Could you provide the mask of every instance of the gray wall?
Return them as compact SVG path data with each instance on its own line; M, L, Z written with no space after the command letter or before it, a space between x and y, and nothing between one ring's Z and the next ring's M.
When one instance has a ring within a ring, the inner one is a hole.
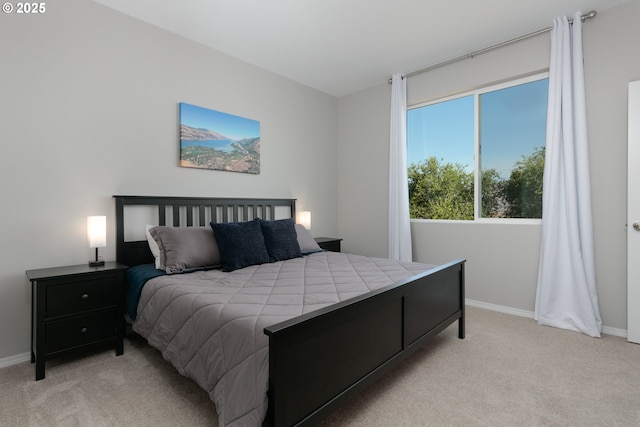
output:
M113 194L273 197L297 197L301 209L313 211L313 235L342 236L345 251L383 257L387 255L387 177L390 87L386 83L338 100L93 3L79 0L62 0L47 5L47 12L40 16L3 15L0 19L0 46L3 68L0 81L0 128L3 141L0 194L3 200L0 254L0 362L23 358L29 347L30 294L25 269L84 263L91 257L86 238L86 215L108 215L108 247L102 252L106 259L114 259ZM626 90L628 81L640 79L640 57L635 54L640 33L635 20L640 14L640 1L602 12L586 25L584 34L595 229L598 291L605 326L626 329ZM468 259L468 298L526 311L533 310L539 239L539 226L412 223L415 260L437 263L461 256ZM178 102L186 102L261 121L262 167L260 176L178 168L177 128ZM408 83L411 103L547 67L548 38L539 37L528 42L412 78Z
M0 362L24 358L29 349L30 289L24 273L26 269L85 263L91 256L86 235L86 216L94 214L108 215L108 247L101 251L107 260L115 259L113 194L246 197L295 197L300 209L312 210L314 235L337 235L336 99L131 18L90 1L61 0L47 4L47 12L41 16L7 15L0 16L0 51L2 55L0 119L3 152L0 173L0 195L2 202L0 260ZM182 168L178 166L178 102L185 102L257 120L261 123L261 173L256 175Z
M636 54L640 31L636 21L640 13L640 0L628 4L599 12L597 18L583 25L584 50L592 180L593 213L596 250L596 271L600 307L605 327L620 331L626 329L626 179L627 83L640 78L640 56ZM377 256L387 256L387 177L390 88L385 81L380 85L340 99L338 107L339 169L338 212L340 236L344 238L343 246L346 251ZM467 258L467 298L524 312L532 312L534 308L540 232L540 225L512 225L411 222L415 261L441 262L460 257ZM409 104L432 99L548 68L549 35L545 34L521 43L410 78L408 82Z

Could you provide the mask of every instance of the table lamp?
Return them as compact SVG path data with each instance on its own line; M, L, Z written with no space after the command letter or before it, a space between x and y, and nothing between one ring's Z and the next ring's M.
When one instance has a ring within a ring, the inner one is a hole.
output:
M95 260L89 262L89 266L101 266L105 264L103 260L98 260L98 248L106 246L106 216L88 216L88 230L89 248L95 248Z

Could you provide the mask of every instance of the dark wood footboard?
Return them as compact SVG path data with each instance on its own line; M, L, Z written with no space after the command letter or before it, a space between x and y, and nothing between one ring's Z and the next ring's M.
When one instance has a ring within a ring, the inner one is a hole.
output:
M265 328L264 332L269 336L269 411L265 423L274 426L285 426L314 424L350 397L369 385L394 367L420 345L458 320L458 338L464 338L464 260L456 260L401 282L308 314Z

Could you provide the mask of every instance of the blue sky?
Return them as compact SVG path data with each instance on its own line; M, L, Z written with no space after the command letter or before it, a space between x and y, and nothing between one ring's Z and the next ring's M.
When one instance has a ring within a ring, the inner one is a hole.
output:
M180 123L195 128L202 128L215 131L227 137L235 140L245 138L260 137L260 122L258 121L237 116L184 103L180 103Z
M515 162L521 159L523 154L529 155L545 144L546 105L548 80L545 79L486 93L480 95L480 132L482 148L482 169L497 169L504 179L508 177ZM474 96L470 95L420 108L409 110L407 118L408 164L417 163L431 156L441 159L445 159L445 163L458 163L466 167L467 172L474 171Z
M432 104L425 108L409 109L407 117L407 138L408 144L407 156L408 164L417 163L434 155L438 160L445 159L447 163L458 163L466 167L467 171L473 171L474 165L473 157L474 153L474 107L473 96L468 96L448 101Z

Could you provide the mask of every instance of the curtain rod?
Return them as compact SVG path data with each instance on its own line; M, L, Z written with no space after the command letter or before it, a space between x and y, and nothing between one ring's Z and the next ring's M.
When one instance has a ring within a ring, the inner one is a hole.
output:
M472 58L478 55L489 52L508 45L527 39L552 30L554 26L550 26L527 34L480 49L433 65L420 69L406 73L401 77L406 78L419 74L466 59ZM581 21L584 22L589 19L593 19L597 14L596 10L593 10L581 16ZM569 24L573 24L573 19L569 19ZM388 82L391 83L393 79L389 78Z

